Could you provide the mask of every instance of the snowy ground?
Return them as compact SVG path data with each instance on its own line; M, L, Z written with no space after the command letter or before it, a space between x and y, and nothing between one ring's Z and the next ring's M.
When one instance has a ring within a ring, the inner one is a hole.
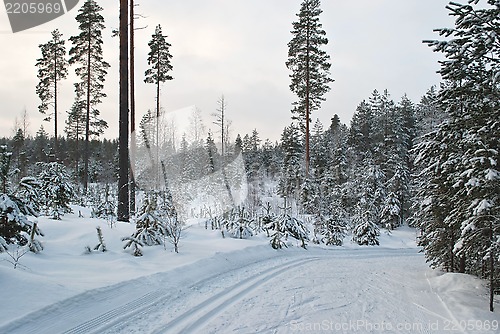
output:
M40 225L46 236L42 239L46 250L39 254L27 254L20 259L21 267L14 270L8 261L0 261L0 293L2 304L0 315L0 333L299 333L499 333L500 312L488 313L488 293L484 281L463 274L447 274L429 269L415 244L415 231L410 229L397 230L391 235L381 235L381 247L361 247L353 245L347 240L344 247L310 247L307 251L294 247L280 251L273 250L264 237L247 240L223 239L219 232L207 230L196 224L190 227L181 243L181 254L174 254L171 247L145 247L143 258L136 258L123 251L120 238L131 234L134 227L129 224L119 224L111 230L105 222L71 215L58 222L40 218ZM96 226L101 226L109 252L85 254L84 247L97 245ZM6 254L0 254L0 259L7 259Z

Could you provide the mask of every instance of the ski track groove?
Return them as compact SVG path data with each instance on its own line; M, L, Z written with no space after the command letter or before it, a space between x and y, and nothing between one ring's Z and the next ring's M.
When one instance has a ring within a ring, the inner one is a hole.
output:
M457 325L458 330L462 333L467 333L460 325L460 323L453 313L444 301L439 293L433 289L431 282L427 275L427 273L425 273L425 277L430 289L430 292L434 294L438 299L452 320L453 324Z
M86 321L68 329L58 329L58 319L62 318L66 319L80 315L84 306L76 307L72 307L79 298L87 293L89 297L83 302L89 306L99 301L93 299L106 300L118 296L123 292L127 290L127 286L121 286L116 289L106 291L107 297L92 294L93 291L88 291L68 299L49 306L56 314L47 317L45 313L41 314L37 311L34 318L26 317L31 321L25 322L17 321L0 328L0 333L4 328L10 333L35 334L45 333L50 334L56 333L73 334L101 333L111 329L118 324L122 325L127 322L131 317L135 317L146 314L158 307L158 305L164 305L173 294L171 290L165 289L159 289L151 290L130 301L123 303L117 307L112 307L109 311L93 317ZM226 275L243 270L246 268L259 264L273 263L277 258L261 259L245 264L245 266L233 268L228 271L212 275L206 278L192 283L187 288L192 289L198 286L203 286L205 283L210 282L222 275ZM290 267L298 262L305 262L317 258L309 257L307 259L301 258L291 260L287 260L276 267L272 267L253 275L248 279L243 281L248 282L250 278L254 279L262 275L279 268ZM232 287L233 288L243 282L240 282Z
M146 294L141 297L114 309L111 310L99 316L70 329L64 332L64 334L80 334L89 333L96 329L100 328L104 325L114 320L113 322L119 321L119 319L125 318L134 313L126 310L133 310L137 308L144 307L153 303L154 304L164 296L158 298L158 292L154 291Z
M181 333L194 333L218 314L232 304L240 300L242 297L277 275L280 275L299 265L312 261L316 261L321 258L315 257L298 259L284 263L277 267L272 267L251 276L233 285L200 303L159 328L155 329L152 333L157 334L169 332Z
M34 312L34 317L27 316L22 319L29 319L28 323L19 321L4 325L0 330L9 329L8 333L36 334L45 333L51 334L56 333L74 334L87 333L102 333L108 330L116 330L118 325L123 329L137 317L157 310L164 305L173 294L171 289L160 288L147 290L138 295L131 301L123 302L117 307L111 306L108 311L70 328L57 329L59 319L64 319L80 317L85 314L85 307L90 307L100 300L107 302L114 298L119 299L120 294L127 291L135 283L120 286L115 289L104 290L105 296L101 296L98 291L106 288L95 289L49 306L45 310L50 316L39 311ZM195 288L220 277L227 276L257 265L268 266L235 284L233 284L179 315L157 329L153 329L153 333L160 333L171 332L172 328L178 329L177 333L192 333L196 329L200 329L218 314L232 304L236 303L253 290L274 277L305 263L331 257L328 255L319 257L312 255L291 259L279 258L260 259L247 263L242 267L235 267L224 272L220 272L198 281L190 282L189 286L183 286L182 290ZM366 258L377 257L379 252L368 253L360 252L358 256ZM435 294L451 315L454 318L442 299L432 288L427 277L431 293ZM344 254L340 253L335 256L342 258L353 255L348 253ZM421 317L423 314L422 306L416 305ZM405 251L404 254L390 254L394 256L408 256ZM284 261L275 265L275 260ZM79 306L75 308L75 300ZM363 305L364 312L367 305ZM84 300L80 299L88 295Z
M76 334L99 333L112 330L115 325L119 324L123 326L124 320L150 313L152 310L165 303L172 295L171 291L166 290L162 291L157 291L149 293L133 301L109 311L99 316L85 322L64 332L64 334ZM197 286L201 286L205 283L209 282L220 276L220 273L198 281L187 288L191 289ZM258 261L250 263L243 267L236 268L225 273L226 274L241 270L257 263L264 263L268 261ZM285 264L296 261L299 261L297 260L285 262ZM155 295L157 297L153 299L148 298ZM132 310L128 312L124 311Z

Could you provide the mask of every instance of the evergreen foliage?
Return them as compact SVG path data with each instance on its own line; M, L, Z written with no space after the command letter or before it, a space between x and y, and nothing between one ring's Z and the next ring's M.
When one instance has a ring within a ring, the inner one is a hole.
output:
M137 240L138 244L146 246L160 245L164 243L166 237L168 232L166 229L159 211L159 194L151 191L152 192L147 193L138 212L135 222L136 226L136 232L130 237L134 240ZM130 242L130 239L126 240Z
M379 245L378 237L380 236L380 231L378 226L373 220L373 218L370 212L366 210L361 210L355 218L355 223L353 231L353 241L359 245Z
M41 58L37 59L38 75L39 82L36 88L36 92L42 103L37 107L42 114L46 114L50 105L53 105L54 109L52 115L44 119L48 121L53 117L54 121L54 130L55 148L57 152L58 126L58 114L57 101L58 88L57 86L59 81L66 78L68 73L68 62L66 58L65 40L62 38L62 34L57 29L51 32L52 38L49 42L39 45L42 54Z
M253 236L254 232L252 226L253 220L245 209L244 207L236 207L230 215L229 220L225 224L224 228L233 238L246 239Z
M489 0L486 5L479 5L477 1L469 1L469 4L450 3L447 8L456 19L454 27L435 30L446 40L424 41L436 51L444 54L447 61L442 61L440 72L445 83L436 98L440 108L446 110L448 121L443 123L434 131L425 136L416 148L417 158L421 170L419 177L421 189L418 193L417 204L424 214L415 218L422 231L421 243L431 264L452 271L466 272L489 279L490 289L490 310L493 311L493 298L500 276L497 266L500 247L499 201L500 175L498 169L500 102L500 45L499 41L500 23L500 6L498 1Z
M83 181L85 190L87 190L89 174L90 144L90 136L100 136L108 126L106 121L100 118L100 111L96 108L107 95L103 92L105 77L110 66L103 58L102 43L102 30L105 29L103 16L99 13L104 9L99 6L95 0L85 0L75 20L79 23L80 34L69 38L73 45L69 52L70 57L69 64L76 65L75 72L81 81L75 84L76 99L74 107L70 113L75 113L71 117L75 120L85 119L85 144L83 153L84 167ZM84 116L76 114L85 110ZM81 107L85 104L85 108Z
M161 25L157 25L150 41L148 44L150 48L150 52L148 54L148 63L151 67L146 70L144 82L151 83L156 85L156 102L157 104L156 117L159 117L160 113L160 84L168 80L172 80L174 78L168 73L174 69L171 63L172 54L171 56L170 52L171 43L170 45L166 40L167 36L163 35L162 29Z
M43 234L33 222L28 219L27 215L36 214L31 208L30 203L19 199L12 190L9 180L18 170L11 171L10 168L12 153L8 151L6 146L2 145L0 148L0 173L1 181L0 204L0 252L7 251L10 244L24 246L31 242L35 247L30 247L34 252L42 248L40 243L34 241L35 234L43 236Z
M38 178L40 185L40 191L42 195L43 210L47 216L51 216L52 219L60 220L62 215L73 212L69 205L75 194L74 187L70 180L69 174L66 172L66 168L61 164L57 162L45 163L41 162L37 164L40 171Z
M325 100L324 95L330 90L329 83L333 81L330 77L330 56L321 48L328 44L328 40L320 22L319 17L322 12L320 0L304 0L301 4L300 12L297 14L298 20L292 23L293 29L291 32L293 36L292 40L288 44L288 58L286 65L292 72L290 76L291 80L290 88L293 93L297 95L298 100L293 103L292 118L299 121L300 130L305 136L306 171L309 172L309 130L310 116L312 112L319 109L321 102Z

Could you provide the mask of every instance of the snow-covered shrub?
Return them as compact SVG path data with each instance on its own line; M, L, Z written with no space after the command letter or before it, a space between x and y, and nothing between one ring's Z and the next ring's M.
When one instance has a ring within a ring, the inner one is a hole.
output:
M378 237L380 236L380 231L378 226L370 220L368 219L366 220L360 220L354 227L352 240L359 245L379 245ZM364 215L365 217L368 215Z
M0 236L4 239L7 244L13 244L26 245L28 241L27 235L29 235L31 224L24 214L21 213L17 204L6 194L0 194Z
M272 247L276 249L281 248L286 245L289 236L301 242L301 247L305 249L307 245L307 241L309 240L309 231L303 222L296 218L291 216L287 211L290 209L285 207L282 214L275 220L270 222L267 227L270 234L271 234L271 238L270 242Z
M337 216L331 216L327 217L325 221L324 238L326 245L339 246L343 246L343 241L347 233L347 226L345 222L341 217Z
M96 229L99 242L94 248L94 251L97 251L106 252L107 250L102 233L102 231L100 227L98 226Z
M271 205L268 201L264 207L264 209L265 213L260 217L260 223L262 227L266 232L267 236L270 237L270 231L274 231L276 230L276 226L277 216L274 215L271 211Z
M28 215L37 217L40 213L41 205L42 197L41 199L40 182L34 177L25 177L22 178L16 191L15 196L24 204L25 214Z
M126 243L123 248L126 249L130 247L131 247L133 251L133 255L137 257L143 256L143 253L141 249L144 245L142 242L132 236L128 237L126 237L122 238L122 241L126 242Z
M70 202L74 196L74 187L70 180L69 174L66 172L66 168L61 164L57 162L44 163L40 162L36 165L41 169L38 177L41 187L41 192L43 200L45 214L53 219L59 220L66 213L71 213L72 211L69 206Z
M167 234L167 233L158 210L158 193L151 192L146 195L138 212L137 217L135 220L136 230L132 237L132 238L137 239L142 244L146 246L162 245Z
M394 192L390 192L386 198L384 205L381 212L381 222L382 226L389 230L392 230L396 228L401 225L401 204L399 200Z
M43 235L36 225L28 219L27 215L37 216L37 212L33 208L29 199L22 200L18 198L11 190L9 178L17 172L16 170L11 172L10 167L12 153L8 152L6 146L0 146L0 173L1 181L0 204L0 252L6 251L9 244L16 244L24 247L30 240L34 240L34 235ZM19 189L26 187L33 183L26 178L22 178ZM38 247L33 248L33 250L42 248L38 241Z
M270 243L273 249L279 249L286 248L287 246L286 242L287 238L287 234L286 232L278 222L278 225L271 236Z
M179 217L167 217L164 221L167 232L168 239L172 244L174 247L174 251L179 254L179 244L181 239L183 235L183 231L185 230L185 225L177 218Z
M109 184L105 184L105 189L104 196L99 196L99 200L96 205L92 209L92 217L98 218L105 219L112 228L116 220L117 215L116 210L115 198L110 193L110 188Z
M296 218L289 215L284 215L281 220L288 235L292 237L301 242L301 247L306 249L307 245L307 241L309 240L309 230L302 221Z
M254 234L251 225L253 221L250 216L245 210L244 207L238 207L233 211L228 220L225 224L225 230L234 238L245 239L253 236Z
M39 240L35 239L35 234L36 236L38 228L36 222L34 222L31 230L30 237L28 243L28 247L30 251L34 253L38 253L42 251L43 250L43 246Z
M1 236L0 237L0 253L4 252L8 250L8 245L5 239Z

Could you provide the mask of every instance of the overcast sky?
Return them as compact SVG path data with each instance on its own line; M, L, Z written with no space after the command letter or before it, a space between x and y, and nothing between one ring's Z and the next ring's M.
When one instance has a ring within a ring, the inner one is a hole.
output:
M227 103L227 117L232 121L231 132L233 139L239 132L242 136L256 128L262 138L278 139L284 127L290 123L291 105L295 98L289 90L289 72L285 65L292 21L296 19L302 0L135 0L141 5L135 10L144 15L135 25L148 27L136 32L136 53L137 111L139 119L147 110L155 108L155 85L142 83L147 63L148 43L156 25L161 24L171 46L174 79L162 85L161 107L168 112L195 105L200 109L207 120L205 125L214 129L211 115L217 107L217 101L223 93ZM313 119L319 118L327 127L333 114L338 114L342 122L348 124L358 104L369 97L374 89L389 91L394 100L399 101L404 92L416 103L429 87L439 83L438 68L439 55L423 44L421 40L439 38L432 29L452 26L453 22L445 7L449 0L359 0L353 1L323 0L321 22L330 42L325 49L331 56L333 82L320 111L312 115ZM52 30L58 28L66 39L79 33L75 16L84 1L80 0L78 6L67 14L46 24L20 33L12 34L5 10L0 9L0 43L2 47L0 67L0 136L12 136L15 118L20 118L24 108L28 112L31 134L35 133L42 123L49 133L53 133L53 123L43 122L37 108L39 101L35 93L37 82L35 60L41 56L38 44L48 42ZM108 138L118 138L118 38L111 38L111 29L118 27L118 1L100 0L106 23L104 57L112 66L106 78L105 91L108 96L99 108L110 127L105 133ZM59 105L61 125L58 131L63 132L66 113L73 101L74 68L70 68L71 76L61 84Z

